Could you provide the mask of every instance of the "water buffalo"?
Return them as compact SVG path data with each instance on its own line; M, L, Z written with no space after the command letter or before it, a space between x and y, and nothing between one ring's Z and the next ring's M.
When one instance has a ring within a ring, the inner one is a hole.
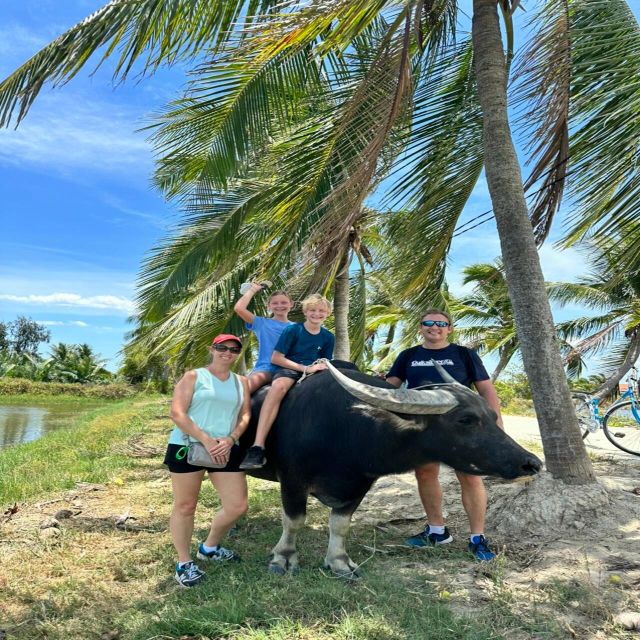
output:
M537 473L541 467L540 460L520 446L496 425L496 417L480 396L454 381L437 365L449 383L420 390L395 389L384 380L360 373L349 363L334 361L335 366L313 375L291 389L281 406L279 414L266 445L267 465L262 469L250 471L251 475L281 483L283 534L273 550L269 570L281 574L298 569L296 535L305 522L307 500L310 493L331 509L329 523L330 537L324 565L338 575L354 575L358 567L346 553L345 543L352 515L378 477L411 470L425 463L438 461L464 473L500 476L509 479ZM251 425L243 437L243 445L253 441L259 411L266 391L262 389L253 397Z

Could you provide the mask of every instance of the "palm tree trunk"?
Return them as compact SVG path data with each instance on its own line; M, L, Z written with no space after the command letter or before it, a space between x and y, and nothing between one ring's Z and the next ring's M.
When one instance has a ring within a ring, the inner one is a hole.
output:
M640 331L637 331L631 339L627 353L624 360L616 370L596 391L594 395L601 400L610 395L614 390L620 381L632 367L640 356Z
M513 354L514 349L508 348L504 348L500 354L500 358L498 363L496 367L491 375L491 381L495 382L498 377L503 370L509 362Z
M474 60L478 95L482 110L486 175L499 235L509 294L513 307L524 366L529 380L542 438L547 469L557 478L569 484L586 484L596 480L582 440L573 408L554 329L554 325L525 199L521 173L512 139L507 112L507 83L506 64L497 10L497 0L473 0L473 32Z
M385 342L385 346L390 347L394 340L396 331L397 323L392 323L389 327Z
M350 360L350 345L348 325L349 307L349 278L348 263L349 249L346 249L343 256L334 281L334 299L335 337L336 339L334 351L335 359Z

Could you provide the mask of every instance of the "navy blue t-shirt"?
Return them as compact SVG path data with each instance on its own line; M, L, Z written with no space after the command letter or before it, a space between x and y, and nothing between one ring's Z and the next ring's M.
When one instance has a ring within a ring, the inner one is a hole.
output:
M469 387L473 382L486 380L490 378L480 358L475 351L455 344L450 344L446 347L441 349L427 349L420 345L404 350L399 354L386 377L396 377L407 382L407 388L413 388L431 383L440 383L444 382L430 360L435 360L439 364L455 379L462 384ZM467 350L468 358L464 355L463 350Z
M281 353L287 358L299 364L310 365L319 358L332 359L335 340L334 335L322 326L318 334L311 334L305 328L303 323L295 323L285 328L273 349Z

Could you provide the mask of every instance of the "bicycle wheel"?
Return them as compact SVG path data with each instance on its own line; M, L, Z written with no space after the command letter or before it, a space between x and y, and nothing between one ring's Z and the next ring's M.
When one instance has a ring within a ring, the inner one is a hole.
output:
M605 435L610 442L618 448L629 453L640 456L640 422L637 421L633 411L634 403L636 412L640 412L640 406L631 401L625 401L613 405L607 412L604 417L603 428Z
M589 427L592 420L593 420L591 408L585 397L581 394L572 394L572 399L576 415L578 420L583 440L587 437L591 431Z

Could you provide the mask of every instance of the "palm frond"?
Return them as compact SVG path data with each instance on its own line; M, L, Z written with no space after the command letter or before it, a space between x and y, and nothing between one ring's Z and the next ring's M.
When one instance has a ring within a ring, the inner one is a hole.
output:
M557 282L547 282L546 287L548 299L561 305L576 304L595 309L609 307L612 301L610 293L601 286L588 284Z
M637 133L640 122L640 60L636 53L640 48L640 27L627 2L620 0L585 0L571 4L570 16L572 77L571 86L571 106L570 155L572 164L571 193L575 206L569 221L571 226L562 243L565 247L589 235L603 237L620 231L628 240L623 257L627 268L637 268L637 257L640 252L640 223L637 213L637 203L640 199L640 177L637 160L640 150Z
M569 155L569 116L571 69L571 48L568 0L546 0L538 13L532 18L531 23L536 25L537 30L520 60L515 73L517 102L527 123L533 130L528 147L530 159L534 164L525 184L525 191L530 190L535 185L538 190L530 210L530 216L537 243L541 244L547 238L555 214L560 206L565 185Z
M483 162L480 113L475 93L470 43L466 43L453 51L443 53L424 76L415 94L412 130L407 132L409 146L389 177L395 181L386 201L401 210L389 219L388 234L397 248L390 256L387 266L394 275L397 291L405 298L411 298L416 308L430 306L437 298L444 274L444 261L457 220L479 176ZM430 249L425 257L424 247Z
M258 157L265 152L274 132L290 129L295 124L298 111L303 113L310 107L300 98L312 94L319 103L320 85L319 68L310 58L309 51L303 50L258 63L252 58L239 61L235 52L219 56L199 66L192 72L193 78L183 99L175 102L156 120L152 137L159 160L155 176L155 183L169 196L188 193L201 178L220 189L227 189L228 181L240 173L251 171Z
M259 19L276 4L275 0L113 0L68 30L42 49L0 84L0 126L10 125L17 107L16 124L22 120L44 84L48 82L56 86L66 83L78 73L95 53L102 51L97 66L113 55L117 56L113 79L124 79L138 60L142 60L143 72L154 72L161 64L172 64L183 58L190 58L225 42L235 29L236 23L243 22L246 26Z

